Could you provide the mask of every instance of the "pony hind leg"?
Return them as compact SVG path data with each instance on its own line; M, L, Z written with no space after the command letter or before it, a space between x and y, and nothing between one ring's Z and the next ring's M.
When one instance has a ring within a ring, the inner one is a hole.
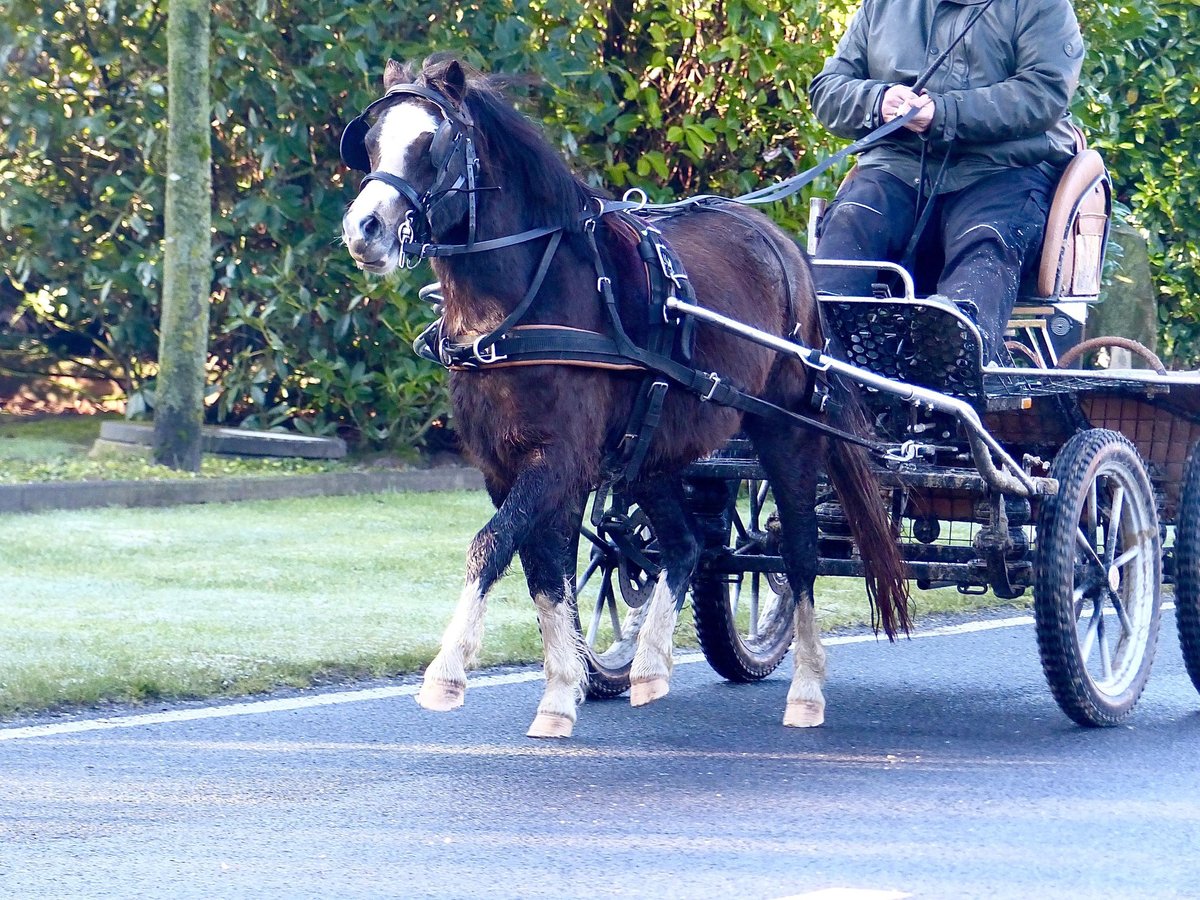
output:
M684 508L682 484L678 476L637 485L633 492L634 499L649 517L660 549L662 568L647 605L630 673L630 697L632 707L646 705L669 693L669 680L673 665L672 648L674 627L699 555L699 545Z
M789 727L815 727L824 723L825 701L822 689L826 675L826 657L816 624L814 586L817 568L817 528L815 510L817 473L810 461L817 457L821 438L794 428L779 428L768 423L752 422L748 417L746 425L771 484L779 516L780 546L790 588L795 596L793 660L794 668L783 722Z
M577 710L585 696L587 679L586 648L575 621L571 552L573 532L578 530L582 509L582 497L579 502L554 515L552 520L539 527L519 551L530 592L536 607L544 654L545 689L527 736L538 738L570 737L577 719Z

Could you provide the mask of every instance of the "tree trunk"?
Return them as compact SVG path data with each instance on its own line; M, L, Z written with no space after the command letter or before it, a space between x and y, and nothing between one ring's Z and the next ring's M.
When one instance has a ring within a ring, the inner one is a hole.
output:
M210 10L208 0L169 0L167 35L169 110L163 288L160 330L159 365L155 405L155 461L179 470L199 470L212 267L211 258L211 202L212 188L209 84Z

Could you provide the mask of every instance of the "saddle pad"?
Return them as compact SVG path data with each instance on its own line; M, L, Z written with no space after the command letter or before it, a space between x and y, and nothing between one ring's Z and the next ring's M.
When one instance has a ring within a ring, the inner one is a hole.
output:
M981 410L986 404L983 383L982 341L977 326L964 313L943 304L920 299L820 296L825 324L839 342L848 362L892 379L932 389L967 401Z

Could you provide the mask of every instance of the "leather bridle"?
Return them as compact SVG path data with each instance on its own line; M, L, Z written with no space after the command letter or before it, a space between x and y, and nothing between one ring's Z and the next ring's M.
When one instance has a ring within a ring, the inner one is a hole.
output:
M402 264L413 269L426 255L421 248L434 246L431 219L436 209L455 193L467 194L467 248L473 248L476 240L477 203L479 162L474 143L474 121L465 106L457 106L443 93L425 85L406 83L392 86L345 127L340 142L340 158L349 167L367 173L361 184L377 181L395 189L411 207L398 232ZM372 125L371 117L409 95L419 97L434 105L442 117L430 144L430 162L436 171L434 181L427 190L421 191L407 179L383 170L372 171L365 139Z

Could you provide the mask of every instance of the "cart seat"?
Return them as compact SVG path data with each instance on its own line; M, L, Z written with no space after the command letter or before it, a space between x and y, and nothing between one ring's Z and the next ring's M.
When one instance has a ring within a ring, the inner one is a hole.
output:
M1034 364L1045 367L1054 366L1059 355L1082 340L1089 304L1098 303L1111 216L1111 182L1102 158L1096 151L1085 148L1083 134L1077 131L1077 153L1060 178L1049 211L1039 267L1035 276L1024 285L1009 325L1019 344L1015 349L1026 353Z
M1049 211L1034 298L1059 302L1068 301L1094 302L1098 300L1111 212L1111 183L1102 158L1095 150L1082 149L1068 165L1058 183Z

